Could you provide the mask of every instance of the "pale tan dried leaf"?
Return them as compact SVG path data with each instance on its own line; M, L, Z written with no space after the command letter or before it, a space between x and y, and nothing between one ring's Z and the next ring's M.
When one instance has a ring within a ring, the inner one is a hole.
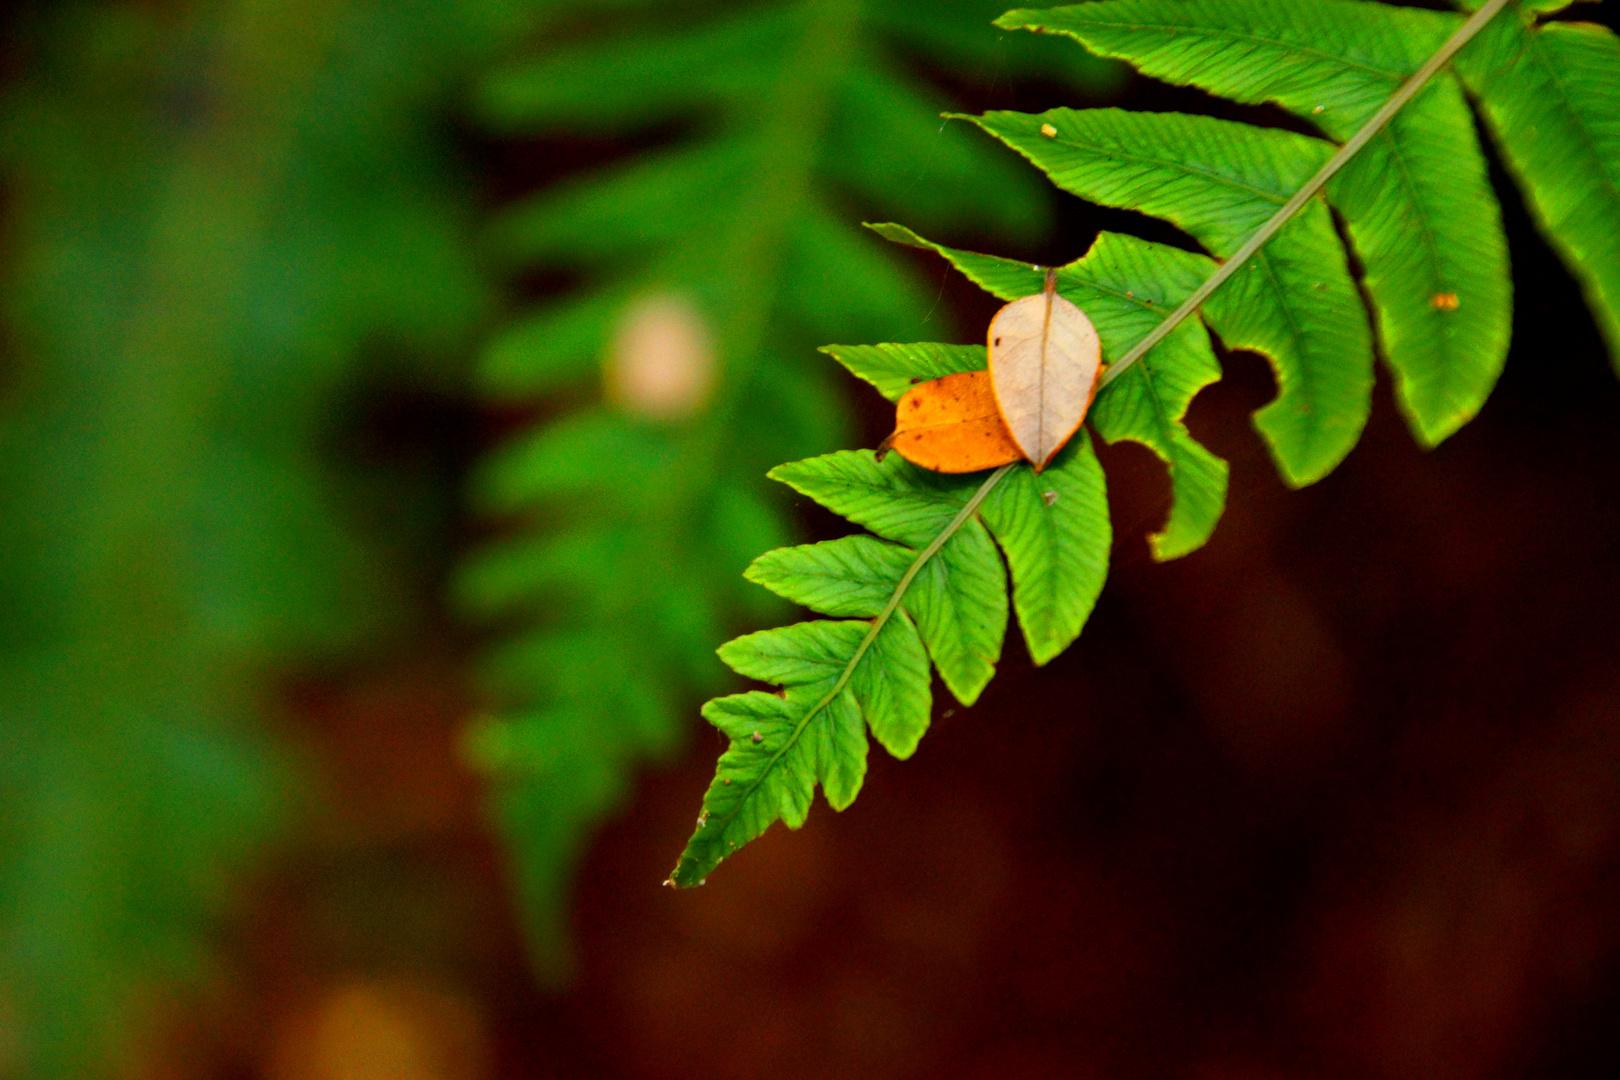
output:
M1056 293L1049 280L1048 288L1040 294L1023 297L1003 307L991 322L988 333L990 369L998 406L1016 444L1039 472L1077 430L1092 400L1100 365L1100 342L1092 322L1077 306Z

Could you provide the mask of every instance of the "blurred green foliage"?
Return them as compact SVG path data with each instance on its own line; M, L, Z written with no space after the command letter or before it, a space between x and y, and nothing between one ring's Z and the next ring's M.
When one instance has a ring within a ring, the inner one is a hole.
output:
M1029 169L995 154L976 132L939 120L952 102L917 75L921 62L986 85L1013 70L1096 91L1115 83L1120 69L1054 42L992 30L1000 0L792 0L731 4L670 2L558 6L539 46L484 79L477 96L482 121L499 136L547 139L559 155L582 143L651 148L572 175L507 209L493 226L493 244L512 269L544 270L578 283L517 320L485 353L478 383L489 400L511 407L549 404L553 412L492 454L473 484L478 507L512 526L467 565L459 583L464 608L506 628L483 668L493 715L469 735L469 757L490 773L540 971L566 971L566 883L586 831L624 798L635 763L668 754L689 731L695 698L731 684L712 650L727 630L781 615L781 603L739 577L753 555L788 539L782 498L763 479L774 462L825 450L848 438L844 407L818 345L837 338L904 339L938 327L936 288L858 226L859 213L907 212L936 228L1035 239L1047 225L1047 200ZM637 353L625 336L644 311L688 310L719 371L705 399L678 413L596 389L602 369L663 362Z
M391 474L344 455L343 419L386 382L454 386L454 362L489 307L489 290L468 243L471 200L448 159L442 115L473 59L509 30L517 13L498 3L274 1L192 5L55 4L11 27L22 73L0 105L6 206L4 406L0 429L0 1018L19 1060L0 1065L30 1076L79 1076L114 1059L151 987L207 972L209 937L235 873L286 814L296 784L259 723L276 668L353 649L408 624L422 591L421 541L442 525L449 503L423 476Z

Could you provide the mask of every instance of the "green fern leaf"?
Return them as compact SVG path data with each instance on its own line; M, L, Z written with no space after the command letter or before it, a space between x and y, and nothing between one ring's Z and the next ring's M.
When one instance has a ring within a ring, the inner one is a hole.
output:
M1062 31L1157 75L1249 101L1273 100L1313 118L1344 145L1331 155L1314 139L1188 117L1055 110L1035 117L997 112L975 120L1078 195L1167 217L1226 261L1103 233L1084 257L1054 271L1055 288L1090 315L1110 363L1090 415L1099 435L1143 441L1170 465L1173 504L1165 529L1151 539L1160 558L1188 552L1206 540L1224 501L1226 466L1191 439L1181 421L1194 394L1220 376L1207 337L1189 318L1208 300L1204 320L1229 340L1267 353L1296 416L1260 421L1286 477L1304 483L1331 469L1355 441L1366 418L1370 350L1344 259L1318 192L1342 212L1360 254L1402 405L1420 440L1434 443L1469 419L1491 388L1505 347L1507 286L1497 210L1484 188L1482 161L1455 80L1428 81L1504 6L1500 0L1469 20L1336 0L1265 7L1251 0L1103 0L1050 13L1012 12L1001 24ZM1019 618L1034 661L1046 663L1077 637L1102 586L1111 538L1103 476L1084 432L1045 473L1005 465L977 484L852 452L778 468L776 478L904 547L865 537L771 554L750 575L784 596L871 622L811 624L726 647L744 672L814 686L820 697L787 689L773 711L793 737L814 730L819 740L772 785L768 774L792 744L762 730L757 702L748 741L778 740L763 757L741 741L746 729L712 702L732 744L673 883L690 885L773 820L802 821L818 778L835 808L853 789L829 784L827 733L848 721L831 713L841 700L891 618L911 612L948 685L936 635L910 593L962 538L993 533L1010 563ZM1613 91L1586 88L1596 68L1612 69L1613 36L1584 28L1526 29L1541 36L1542 51L1586 50L1564 58L1583 105L1551 118L1559 133L1544 160L1515 165L1544 188L1539 209L1554 230L1612 195L1617 120L1583 109ZM893 401L920 380L981 366L977 346L829 346L827 351ZM989 292L1007 301L1038 292L1049 274L1041 267L940 246L899 225L873 225L887 239L936 252ZM1499 83L1530 47L1488 42L1473 54L1470 84L1481 96L1497 95L1498 137L1511 144L1534 111ZM1558 189L1536 170L1602 156L1601 167ZM1563 241L1574 261L1605 257L1610 241L1602 222L1585 248ZM726 769L751 779L744 796L727 790ZM894 673L914 686L919 665L913 654ZM998 590L1004 585L993 547L983 563ZM1599 270L1587 276L1600 307L1606 286ZM959 632L975 611L960 609Z
M924 565L907 596L906 609L913 615L943 682L962 705L973 706L992 677L1001 652L1009 608L1005 572L995 546L983 524L971 519Z
M710 701L704 708L703 717L729 737L731 746L720 758L697 829L669 880L679 886L699 885L720 861L780 820L795 829L807 818L816 784L820 784L830 805L841 809L852 802L865 776L867 745L859 710L847 686L823 702L812 689L790 692L785 698L757 691Z
M868 662L857 666L852 677L851 685L874 737L896 759L904 760L912 756L929 725L931 702L929 683L929 658L918 628L905 610L895 612L871 644Z
M1228 466L1192 439L1182 420L1196 392L1219 379L1220 370L1205 332L1191 321L1178 327L1144 359L1099 395L1090 414L1094 428L1110 443L1124 438L1144 444L1166 462L1171 474L1172 504L1165 528L1149 538L1156 558L1169 559L1189 554L1208 540L1224 506ZM1117 234L1103 233L1085 257L1057 269L1057 290L1087 313L1100 335L1105 361L1117 357L1170 314L1215 268L1208 258ZM887 224L872 227L888 239L938 252L974 282L1005 301L1041 291L1045 270L1012 260L956 250L926 241L902 226Z
M1228 257L1323 165L1332 151L1328 144L1291 133L1194 116L1102 110L1054 110L1036 115L1002 112L969 119L1025 155L1063 189L1101 204L1136 209L1174 222L1218 257ZM1313 201L1250 260L1250 265L1212 297L1206 319L1229 346L1255 349L1272 361L1279 388L1278 397L1255 415L1283 476L1297 487L1328 474L1354 446L1369 415L1372 380L1372 342L1361 300L1326 205Z
M897 758L909 758L927 727L930 701L928 659L914 624L902 613L885 623L852 673L850 685L874 735ZM794 686L836 682L860 647L871 625L866 621L835 622L817 621L752 634L732 641L720 650L721 659L741 675L767 683Z
M797 685L836 681L866 634L868 623L860 621L814 621L750 634L733 640L720 648L717 653L725 663L741 676L776 685Z
M796 603L832 616L871 618L877 616L914 559L916 552L862 534L821 543L776 549L758 557L745 573L747 578Z
M928 723L928 663L916 628L902 611L882 622L810 622L747 636L725 645L720 654L740 674L785 685L781 696L752 692L714 700L705 707L704 716L731 739L731 748L722 756L695 833L671 878L678 885L698 884L725 856L755 838L778 819L795 828L805 821L817 783L838 810L852 803L865 776L867 749L862 720L896 757L910 756Z
M826 346L821 350L832 356L853 374L871 384L889 401L896 401L913 386L950 374L984 370L988 362L984 346L915 343L854 346Z
M1103 471L1083 430L1040 475L1023 468L1013 470L983 504L981 516L1006 555L1013 577L1015 606L1032 660L1039 666L1053 659L1079 636L1105 581L1112 538Z
M881 535L917 547L925 545L951 521L977 484L971 476L948 475L921 469L892 454L879 462L870 450L839 452L779 466L767 474L827 508Z
M1005 574L991 538L979 521L965 523L922 569L906 595L905 605L916 621L943 681L963 705L972 705L992 676L1000 655L1008 609ZM845 451L776 468L770 475L823 506L884 536L921 549L946 529L974 493L978 481L971 477L949 476L920 469L892 454L880 463L870 451Z
M984 662L975 662L972 634L963 624L975 616L971 603L983 603L1006 618L999 569L976 533L970 529L967 538L939 554L942 570L922 569L905 598L906 611L914 614L951 690L968 705L988 678L1000 648L1000 635L979 635L977 652ZM827 614L866 617L878 617L919 554L912 549L859 535L835 541L778 550L760 557L746 575L780 595ZM897 756L909 756L910 748L903 753L880 734L880 741Z
M1440 442L1477 413L1500 373L1509 338L1510 314L1506 245L1468 109L1454 78L1439 75L1328 184L1327 198L1343 215L1366 276L1386 357L1395 376L1397 396L1415 436L1426 446ZM1147 74L1246 102L1272 101L1314 123L1337 142L1348 138L1459 24L1453 15L1343 0L1279 3L1264 0L1105 0L1046 11L1010 11L997 24L1071 35L1096 52L1129 60Z
M1507 15L1496 19L1458 56L1458 70L1477 99L1510 171L1514 174L1539 225L1582 287L1616 366L1620 371L1620 79L1620 39L1609 29L1589 24L1549 23L1539 28ZM1551 10L1564 4L1537 5L1537 10Z
M861 719L894 757L909 758L926 729L929 709L927 646L949 687L953 660L993 637L997 655L1006 613L1005 586L999 559L982 525L972 517L987 488L971 493L969 480L931 475L899 461L886 466L867 453L843 453L780 468L779 477L825 504L893 535L928 538L922 553L901 552L910 565L871 621L811 622L745 636L721 648L721 657L740 674L784 685L780 696L753 692L710 701L703 714L732 740L706 797L697 828L670 879L677 886L697 885L720 861L780 819L795 829L804 821L818 783L835 810L852 802L864 777L867 747ZM800 592L808 570L820 578L814 590L831 592L834 604L861 607L858 595L895 560L882 541L852 537L831 553L821 544L778 558L767 574L789 592ZM871 514L873 507L910 502L910 512ZM854 581L836 580L847 566ZM994 615L993 628L979 622Z

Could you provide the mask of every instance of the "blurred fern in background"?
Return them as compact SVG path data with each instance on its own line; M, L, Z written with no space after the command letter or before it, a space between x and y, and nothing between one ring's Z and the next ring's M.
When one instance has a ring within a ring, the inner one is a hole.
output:
M551 408L489 457L474 484L478 508L510 526L465 566L458 588L465 610L505 627L482 669L493 715L469 732L468 755L489 773L540 970L565 971L566 881L586 831L624 797L634 763L668 754L689 729L695 698L729 684L712 648L729 630L780 615L780 602L739 577L755 554L788 538L781 500L762 477L779 460L823 451L845 439L843 406L817 346L829 340L904 340L925 330L938 336L936 288L858 227L859 215L907 212L946 232L989 232L1030 242L1045 229L1048 205L1031 171L995 155L982 137L937 118L951 103L899 59L919 50L957 78L988 85L1010 69L1096 91L1114 84L1119 69L1051 42L993 31L999 0L774 0L743 5L666 2L559 5L537 48L482 81L477 114L497 136L654 143L654 148L575 175L505 209L492 229L494 247L509 268L565 274L576 283L517 319L484 353L477 384L491 404Z
M22 73L3 101L6 236L4 398L0 451L0 1025L17 1060L0 1063L6 1074L79 1076L112 1060L153 987L208 970L208 939L233 875L283 818L292 775L260 727L272 672L400 632L423 588L420 542L442 527L448 499L422 476L390 475L341 458L345 405L389 383L456 385L454 358L482 319L490 296L468 243L470 197L452 176L437 122L470 61L507 29L513 14L498 2L201 3L187 13L144 5L59 4L12 27Z

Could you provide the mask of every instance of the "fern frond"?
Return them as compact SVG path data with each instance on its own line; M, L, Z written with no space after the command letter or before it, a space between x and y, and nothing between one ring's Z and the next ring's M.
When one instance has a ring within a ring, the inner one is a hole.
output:
M739 639L722 648L719 655L740 674L783 685L781 696L756 691L710 701L703 715L731 739L731 747L721 758L697 828L670 879L678 887L700 884L715 865L780 819L793 828L803 823L818 783L835 809L850 805L858 792L866 769L866 726L895 757L910 757L927 726L929 712L928 657L965 705L976 698L993 669L1006 616L1005 575L986 528L972 516L995 485L931 474L892 456L882 463L865 451L834 454L793 465L781 479L820 502L896 540L926 540L920 551L901 548L867 560L818 560L824 589L829 568L850 567L855 589L867 588L873 572L908 563L901 576L886 589L887 600L869 621L804 623ZM807 594L795 577L778 567L765 576L791 593ZM847 545L844 556L863 554Z
M692 133L672 146L556 184L506 211L491 238L511 266L553 267L581 274L582 288L519 319L487 352L481 375L489 397L510 403L585 390L629 306L649 294L678 294L690 302L713 338L720 376L708 406L670 423L635 417L615 402L592 407L518 437L489 457L474 488L481 509L516 521L514 532L469 560L460 580L466 611L511 620L518 629L489 652L485 675L495 714L469 734L469 751L490 771L540 966L557 975L564 959L559 900L585 825L608 811L628 769L670 747L684 730L683 697L723 689L730 677L712 660L717 628L780 615L782 602L740 579L753 554L784 541L781 499L758 481L770 465L837 446L841 409L812 349L829 338L906 339L924 329L934 295L894 254L845 219L844 201L911 214L936 229L976 226L1031 237L1045 222L1045 198L1021 166L937 115L946 102L890 59L890 41L926 25L925 50L946 63L994 66L996 55L1078 82L1118 75L1101 61L1073 63L1070 43L986 32L995 0L772 0L699 16L671 0L640 5L618 33L590 36L489 76L476 95L482 117L497 133L633 134L659 124L683 124ZM891 634L926 642L952 691L971 702L994 671L1007 605L1004 573L984 527L976 522L918 576L910 603L865 661L878 669L909 654ZM850 709L867 714L891 748L906 745L878 687L857 671L843 697L826 705L780 761L852 798L860 773L843 771ZM769 721L770 747L800 699L745 700L715 714ZM548 642L633 636L636 654L560 652ZM780 475L842 506L832 465ZM618 699L633 687L642 701L634 730ZM554 806L555 822L539 823L541 789ZM576 660L578 671L564 679L552 668ZM560 748L507 755L500 747Z
M704 818L671 878L676 885L696 885L723 859L777 820L801 824L817 782L836 809L853 799L864 771L863 718L892 754L908 757L925 725L904 725L907 740L896 740L877 702L883 694L926 703L926 666L917 673L905 630L891 631L893 615L910 615L944 683L963 704L972 705L993 673L1008 609L999 545L1013 571L1015 608L1033 659L1044 664L1077 637L1103 584L1111 539L1103 477L1088 438L1075 439L1040 476L1007 466L985 481L924 471L892 455L880 462L868 451L846 451L774 469L771 476L885 539L859 537L768 554L755 563L748 576L786 597L833 615L867 616L872 622L803 624L785 636L755 635L723 648L720 655L745 675L785 686L783 698L756 692L710 703L704 714L733 740L706 798ZM1201 543L1218 516L1225 486L1226 466L1192 440L1179 421L1196 390L1219 376L1207 337L1194 323L1178 328L1097 403L1093 420L1104 437L1142 440L1170 463L1177 493L1170 524L1154 543L1165 558ZM1058 291L1086 306L1112 358L1164 318L1214 267L1204 257L1105 233L1085 258L1058 270ZM926 345L828 348L846 366L896 397L910 383L970 365L973 355L960 346ZM1045 273L1026 264L934 246L899 226L878 226L884 236L938 251L988 290L1009 298L1039 289ZM893 652L909 657L886 673L880 666Z
M1327 187L1327 199L1344 217L1372 299L1383 352L1395 377L1396 396L1418 441L1435 446L1477 413L1501 372L1510 333L1510 287L1505 240L1468 109L1453 76L1437 75ZM1460 24L1454 15L1348 0L1278 3L1267 0L1104 0L1046 11L1010 11L997 25L1070 35L1094 51L1130 61L1148 75L1248 103L1273 102L1316 125L1334 141L1346 141Z
M1371 345L1343 249L1319 193L1342 214L1365 276L1401 402L1420 442L1437 442L1476 412L1496 377L1506 342L1508 286L1496 204L1485 193L1483 162L1456 81L1438 73L1507 3L1493 0L1465 22L1440 14L1329 0L1260 5L1256 0L1102 0L1051 12L1011 12L999 24L1062 32L1157 75L1248 101L1273 100L1313 118L1341 144L1195 117L1055 110L1035 116L996 112L971 121L1018 150L1065 188L1095 201L1167 217L1224 261L1104 232L1083 258L1049 273L1038 266L938 245L897 224L871 226L887 239L937 252L986 291L1006 301L1039 293L1047 280L1092 320L1108 363L1089 417L1100 436L1144 443L1170 467L1173 503L1164 529L1149 539L1160 559L1189 553L1207 540L1224 503L1227 466L1192 439L1182 421L1194 394L1220 377L1206 328L1272 359L1281 394L1257 419L1286 478L1300 484L1320 477L1345 456L1367 419ZM815 624L773 638L768 661L754 638L721 651L750 657L738 670L785 687L781 698L758 694L711 703L711 718L733 739L673 883L691 885L772 821L801 822L818 781L836 809L854 796L863 711L876 732L875 706L859 701L858 678L875 677L870 650L897 610L909 611L931 560L981 530L1000 544L1014 575L1014 601L1033 659L1044 664L1076 638L1103 584L1110 538L1103 478L1087 438L1079 438L1045 473L1004 465L968 495L969 480L846 452L778 468L772 475L879 535L762 556L750 576L782 594L823 611L871 622ZM982 366L968 346L887 344L825 350L892 401L918 382ZM989 643L981 620L1003 618L994 596L979 612L959 611L959 628ZM1563 190L1564 204L1590 203L1613 174L1601 172ZM915 619L936 667L961 700L937 632ZM1608 155L1609 126L1587 140ZM1607 50L1609 39L1594 33L1580 47ZM979 562L1001 584L994 552ZM899 678L915 689L911 662Z

